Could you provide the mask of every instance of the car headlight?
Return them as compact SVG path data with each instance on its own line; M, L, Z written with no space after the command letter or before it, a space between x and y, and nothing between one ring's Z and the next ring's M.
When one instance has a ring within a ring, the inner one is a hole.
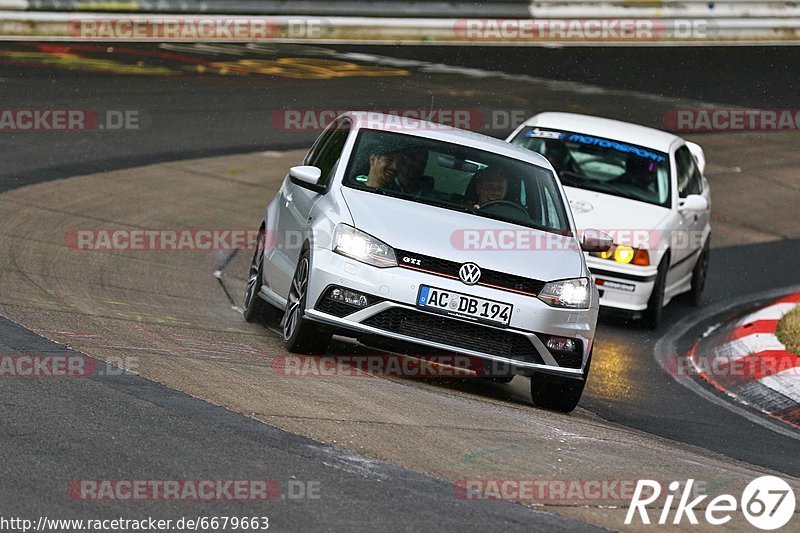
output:
M606 252L591 252L589 255L600 258L612 260L619 263L626 264L632 264L642 266L646 266L650 265L649 253L647 249L635 248L625 245L615 245Z
M397 266L396 256L392 247L370 235L345 224L340 224L335 227L333 238L333 251L361 262L382 268Z
M590 291L590 283L588 278L578 278L567 280L550 282L545 284L537 297L552 307L575 308L581 309L589 307L591 294Z

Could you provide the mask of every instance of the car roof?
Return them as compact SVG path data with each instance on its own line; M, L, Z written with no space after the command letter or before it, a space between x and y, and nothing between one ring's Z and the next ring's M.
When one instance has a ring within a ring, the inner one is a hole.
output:
M631 123L588 115L556 112L546 112L535 115L525 122L525 126L538 126L553 129L560 129L572 132L597 136L628 143L664 152L668 152L671 146L677 141L683 141L680 137L664 131Z
M550 163L540 154L509 143L503 140L478 133L413 118L376 112L356 111L350 111L340 115L349 117L352 121L354 129L369 129L401 133L423 138L443 141L479 149L532 163L552 170Z

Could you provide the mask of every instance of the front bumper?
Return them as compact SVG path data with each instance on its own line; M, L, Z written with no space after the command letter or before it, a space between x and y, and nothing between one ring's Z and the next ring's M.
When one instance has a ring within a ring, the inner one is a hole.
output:
M534 297L482 286L468 286L456 280L400 267L381 269L349 259L326 249L316 248L313 254L308 296L309 307L305 313L306 318L325 324L352 336L376 336L480 358L515 367L523 373L527 370L581 378L592 345L597 317L597 302L588 310L555 309ZM420 284L512 304L514 309L508 327L486 325L422 310L415 305ZM345 287L374 297L379 302L341 317L314 307L330 286ZM570 361L566 354L549 351L542 339L550 335L570 338L580 341L581 353ZM504 343L510 343L510 349L503 348Z
M646 309L654 286L658 270L656 266L647 266L627 265L586 255L586 262L600 295L600 307L610 308L633 312L638 312Z

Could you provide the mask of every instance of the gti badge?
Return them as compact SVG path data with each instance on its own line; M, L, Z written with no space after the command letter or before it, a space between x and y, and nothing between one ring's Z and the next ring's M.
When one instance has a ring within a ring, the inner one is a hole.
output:
M468 285L475 285L480 279L481 275L481 271L477 264L473 263L464 263L459 270L459 277L462 282Z

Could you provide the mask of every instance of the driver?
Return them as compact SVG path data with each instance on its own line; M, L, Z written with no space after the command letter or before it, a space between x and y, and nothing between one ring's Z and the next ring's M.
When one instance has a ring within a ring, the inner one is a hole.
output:
M615 180L632 185L651 194L657 194L657 175L655 169L655 163L647 159L634 156L630 156L626 162L626 171Z
M367 179L365 183L366 186L378 188L393 188L396 176L401 165L402 157L398 150L383 145L379 145L372 148L369 157L369 169Z
M557 172L560 172L563 167L565 167L569 157L568 149L559 141L557 142L550 142L545 144L545 149L543 153L546 158Z
M476 192L477 198L473 207L479 208L489 202L501 200L504 200L508 191L508 179L503 175L493 170L487 168L476 173Z

